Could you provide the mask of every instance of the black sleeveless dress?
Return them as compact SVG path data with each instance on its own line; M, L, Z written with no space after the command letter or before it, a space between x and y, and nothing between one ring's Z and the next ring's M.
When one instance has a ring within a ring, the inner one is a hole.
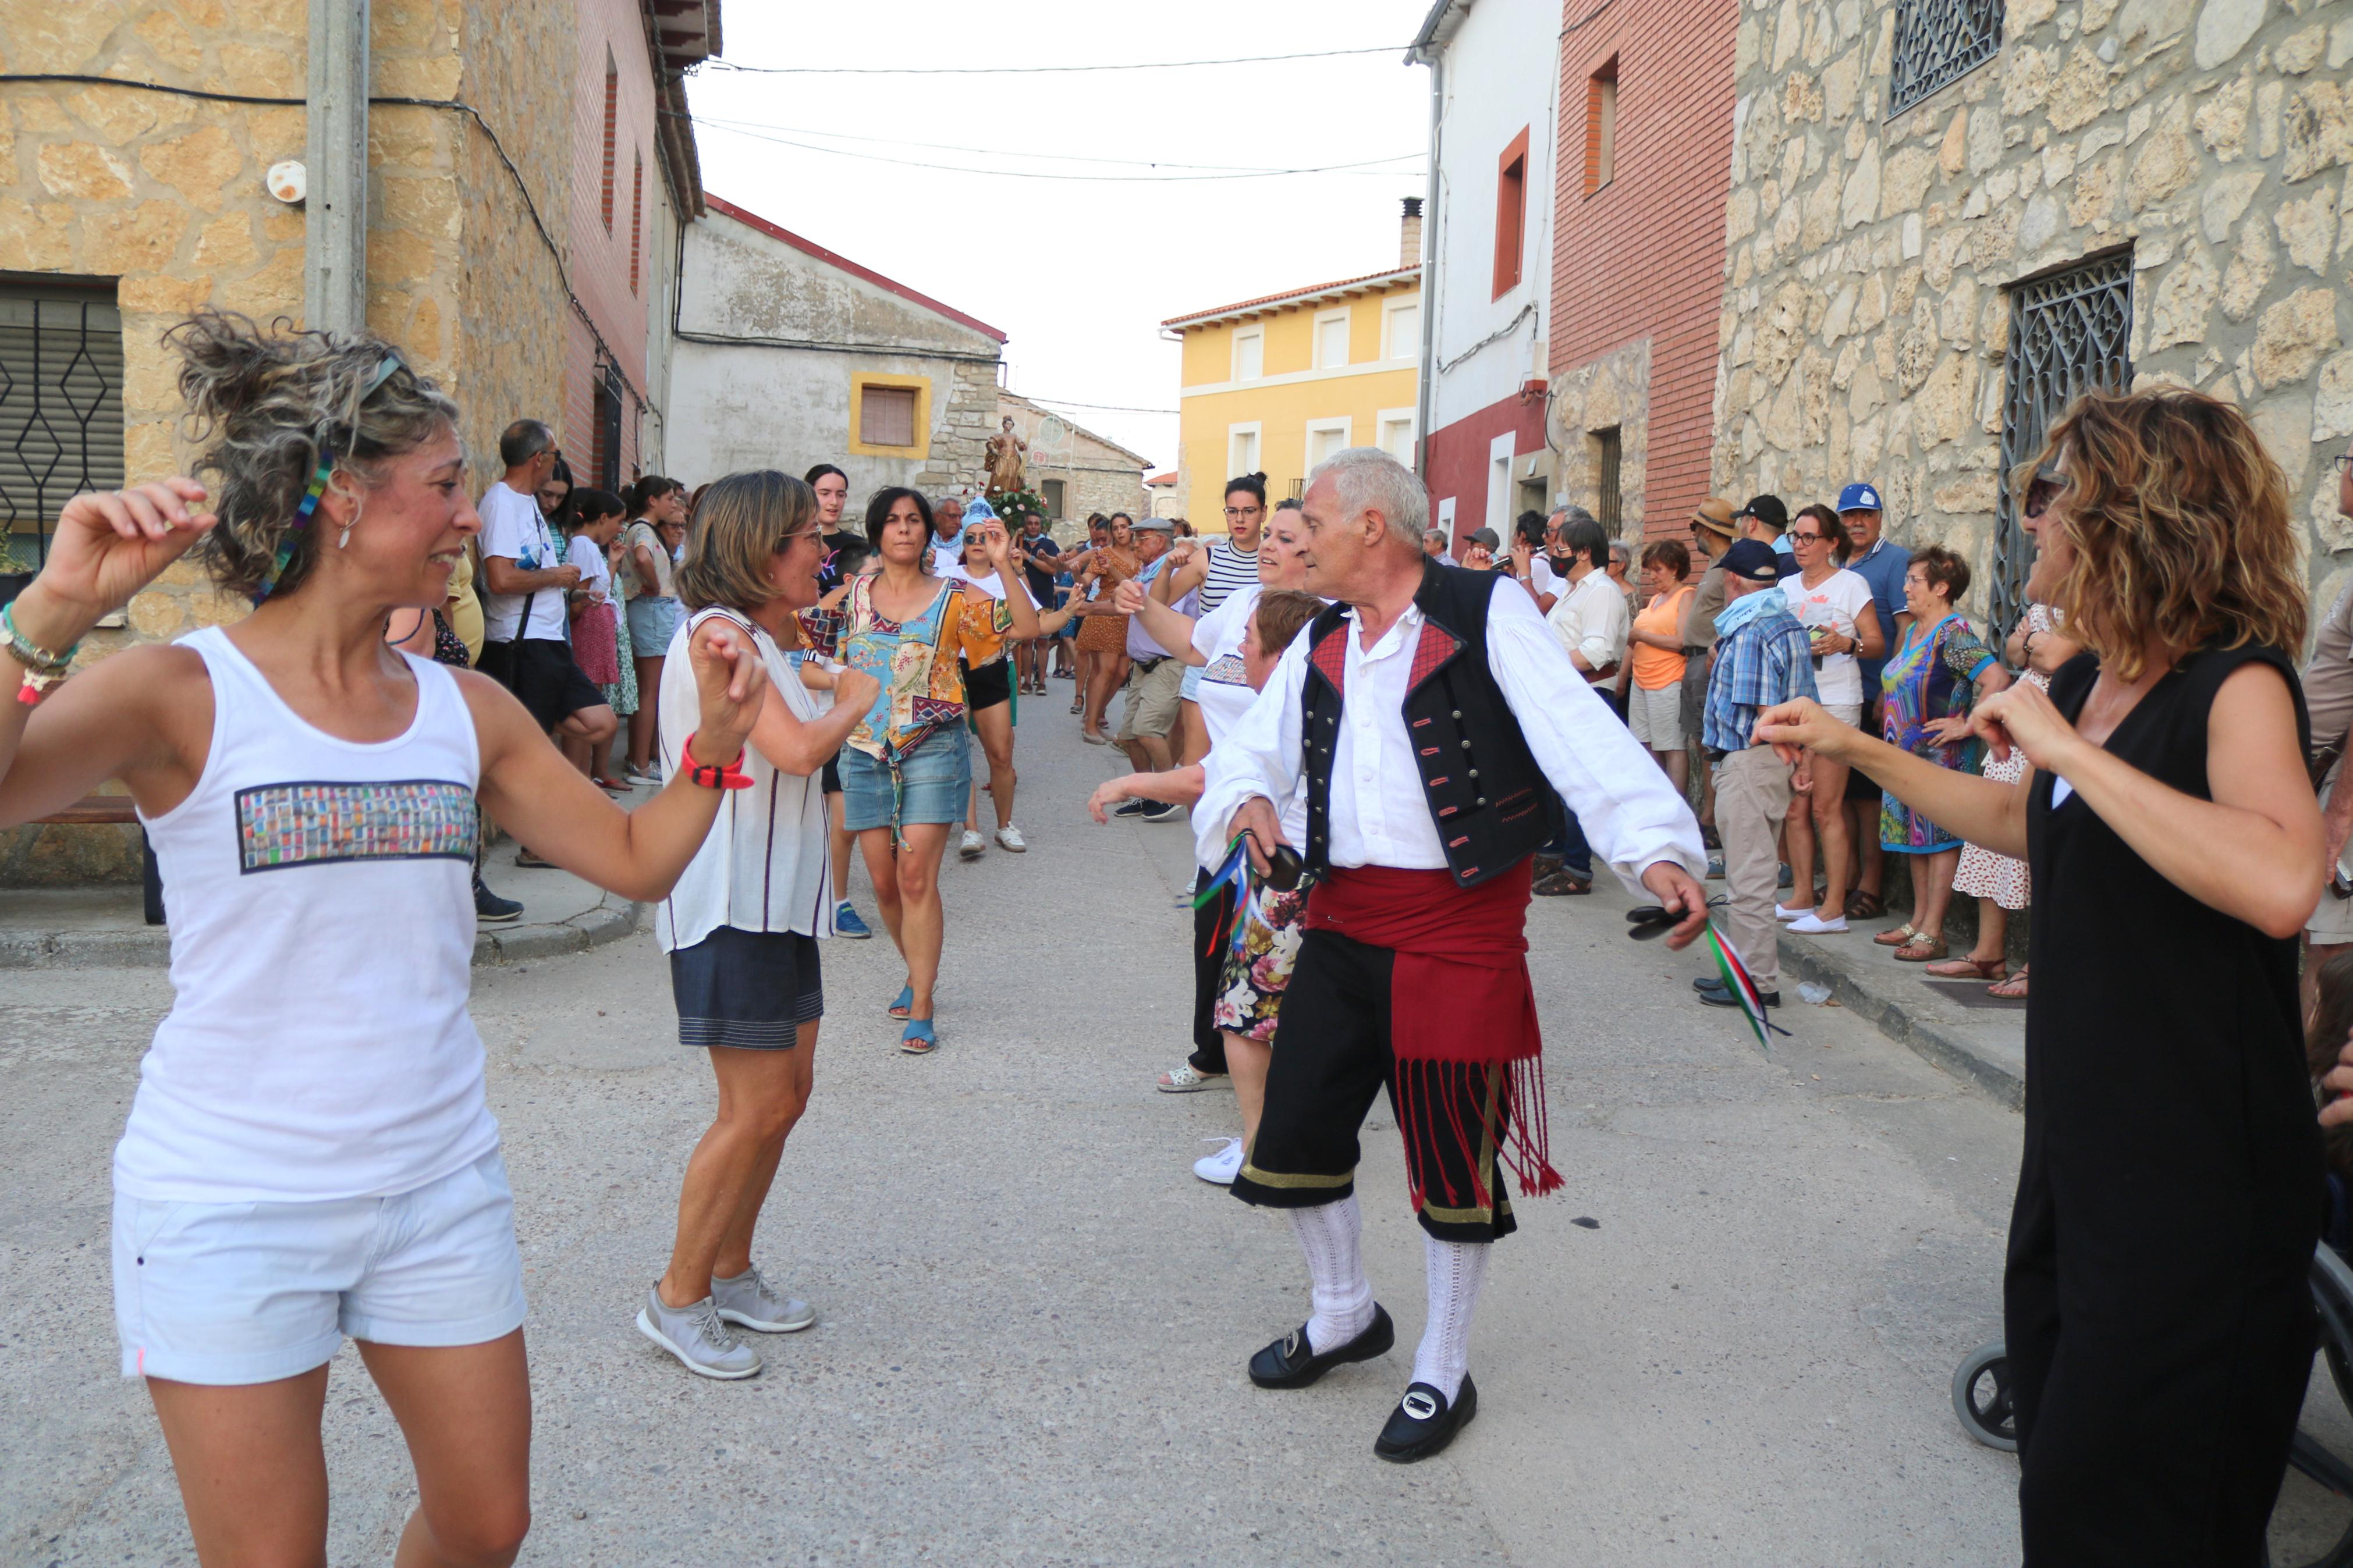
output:
M2034 895L2023 1160L2010 1234L2005 1290L2006 1329L2021 1439L2022 1531L2030 1566L2257 1564L2315 1352L2315 1318L2306 1279L2325 1205L2321 1146L2303 1059L2294 939L2274 939L2192 899L2154 870L2076 795L2053 803L2055 777L2034 779L2028 822ZM2303 730L2304 704L2293 666L2274 648L2203 649L2183 659L2119 724L2105 749L2177 790L2207 798L2208 715L2222 681L2247 664L2269 664L2288 679ZM2088 653L2056 674L2051 700L2073 722L2099 672Z

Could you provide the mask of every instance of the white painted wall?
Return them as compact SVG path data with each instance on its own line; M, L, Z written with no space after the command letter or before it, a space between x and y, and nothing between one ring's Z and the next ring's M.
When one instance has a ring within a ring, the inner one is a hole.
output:
M1557 0L1475 0L1445 52L1446 88L1433 245L1439 260L1432 427L1435 431L1514 394L1526 375L1546 374L1534 356L1548 322L1560 10ZM1521 282L1499 298L1493 297L1495 211L1500 156L1524 126L1529 131L1525 237Z
M797 475L819 461L835 463L848 473L853 510L876 488L904 483L944 489L945 469L976 469L979 442L994 430L996 339L715 211L691 225L686 236L677 338L672 344L664 470L695 485L745 468L775 468ZM923 461L849 453L851 375L854 372L926 376L932 381L930 453Z

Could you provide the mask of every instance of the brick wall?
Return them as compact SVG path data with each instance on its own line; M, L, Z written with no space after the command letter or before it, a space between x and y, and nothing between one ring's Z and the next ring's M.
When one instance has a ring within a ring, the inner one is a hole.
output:
M1728 184L1736 0L1568 0L1564 11L1549 352L1554 385L1553 438L1564 456L1561 481L1571 500L1593 506L1588 453L1593 429L1637 424L1646 438L1626 437L1623 513L1628 532L1679 533L1688 512L1707 492L1725 248L1723 214ZM1588 83L1614 58L1618 83L1613 180L1588 196ZM1589 388L1608 388L1607 399L1588 407ZM1628 392L1641 395L1641 406L1626 406ZM1646 341L1648 357L1629 351Z
M631 389L648 395L647 344L649 320L643 242L654 229L649 212L632 224L632 175L640 156L646 166L639 200L649 202L659 176L656 156L657 106L652 62L638 0L576 0L576 54L571 97L569 249L573 289L594 321L594 332L573 313L567 329L561 409L550 414L578 479L589 483L595 442L596 339L600 336ZM643 420L635 398L624 393L619 470L624 482L642 470ZM614 68L614 107L610 183L607 186L606 112L608 61ZM638 261L637 289L632 289L632 259ZM606 223L607 189L610 190L610 224Z

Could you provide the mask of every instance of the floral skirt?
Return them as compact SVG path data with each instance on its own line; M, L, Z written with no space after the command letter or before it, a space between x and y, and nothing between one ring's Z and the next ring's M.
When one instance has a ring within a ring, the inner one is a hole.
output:
M2002 910L2015 911L2027 908L2031 899L2031 877L2025 862L1998 854L1968 843L1962 849L1953 882L1955 891L1971 897L1992 900ZM2013 746L2009 761L1997 761L1989 752L1983 763L1982 775L1989 780L2015 785L2023 776L2026 764L2023 752Z
M572 625L574 658L585 675L602 689L618 682L617 615L611 603L590 604Z
M1076 646L1082 651L1123 653L1126 646L1126 634L1129 617L1124 615L1099 614L1081 616Z
M627 616L623 614L615 616L617 680L599 688L616 715L626 718L636 713L639 705L633 642Z
M1271 1042L1275 1033L1282 994L1288 986L1299 952L1307 892L1304 886L1282 892L1261 885L1253 887L1234 945L1229 950L1213 1009L1213 1022L1219 1029L1263 1044Z

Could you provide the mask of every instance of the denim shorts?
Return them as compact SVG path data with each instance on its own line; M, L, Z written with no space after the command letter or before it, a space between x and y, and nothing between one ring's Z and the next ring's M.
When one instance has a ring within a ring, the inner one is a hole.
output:
M626 612L635 657L642 658L666 656L683 614L678 599L648 595L628 601Z
M963 822L967 813L972 783L968 732L962 721L937 729L910 752L898 754L895 781L892 765L854 747L843 750L839 759L845 798L845 827L853 832L883 827Z

